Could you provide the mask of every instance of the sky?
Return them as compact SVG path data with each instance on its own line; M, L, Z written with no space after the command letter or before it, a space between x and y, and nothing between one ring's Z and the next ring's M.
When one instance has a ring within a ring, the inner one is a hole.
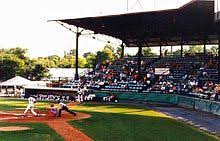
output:
M68 51L75 48L75 34L69 31L57 23L55 22L48 22L48 20L60 19L73 18L90 17L95 16L108 15L131 12L138 11L149 11L165 9L171 9L183 5L191 0L139 0L139 2L136 0L5 0L1 1L0 8L0 15L1 19L0 30L0 48L4 48L21 47L28 49L28 56L32 58L39 57L45 57L51 55L57 55L62 56L64 55L64 51ZM79 54L81 55L87 52L95 52L102 49L107 42L98 41L91 38L80 36L79 41ZM106 39L116 44L120 45L120 41L110 40L112 39ZM131 52L132 49L127 49L126 47L125 52Z

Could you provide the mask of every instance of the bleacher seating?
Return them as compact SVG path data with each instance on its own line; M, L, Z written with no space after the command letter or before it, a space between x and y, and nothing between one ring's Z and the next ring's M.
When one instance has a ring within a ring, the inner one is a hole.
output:
M107 61L107 62L101 64L97 64L94 70L88 75L84 77L84 84L88 85L91 89L107 91L132 92L148 92L169 93L186 94L199 93L195 91L198 87L204 91L199 94L201 97L202 93L206 95L214 88L207 90L203 90L203 86L208 82L212 82L213 86L218 80L218 76L217 61L213 56L203 55L200 54L199 56L194 55L194 56L179 57L167 58L142 58L141 65L141 80L138 79L137 64L137 57L132 57L116 60L112 62ZM170 68L170 75L157 76L155 73L155 68ZM75 82L70 82L66 84L65 83L64 87L79 87L80 84L78 84Z

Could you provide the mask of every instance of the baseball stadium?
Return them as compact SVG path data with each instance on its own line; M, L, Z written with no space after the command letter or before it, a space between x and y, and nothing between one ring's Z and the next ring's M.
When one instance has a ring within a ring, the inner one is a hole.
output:
M67 19L59 19L47 21L58 24L74 33L76 37L75 66L75 70L74 79L64 83L59 88L47 87L24 87L24 91L20 96L6 97L7 96L0 97L0 141L103 141L220 141L220 14L217 7L218 3L214 0L193 0L175 9L152 11L146 11L113 15ZM96 62L92 69L86 70L83 74L79 74L79 37L90 34L95 40L95 35L102 35L114 38L121 41L120 48L120 57L112 61L107 59L101 62ZM142 51L146 48L157 48L159 55L153 57L144 55ZM184 52L186 46L202 46L202 51L197 53L188 53ZM126 56L124 50L127 48L138 48L137 54L133 56ZM162 48L169 47L172 53L172 48L179 47L179 51L177 55L168 55L167 51ZM211 45L215 45L217 50L216 54L207 49ZM7 82L0 82L1 90L9 84ZM22 78L23 83L31 83ZM9 86L14 87L15 83ZM74 30L68 27L74 27Z

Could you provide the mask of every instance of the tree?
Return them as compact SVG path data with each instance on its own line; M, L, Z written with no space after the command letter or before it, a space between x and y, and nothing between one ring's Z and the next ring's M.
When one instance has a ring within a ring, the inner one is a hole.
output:
M18 58L26 60L27 58L26 53L27 55L27 49L18 47L15 48L3 49L2 48L0 52L3 52L7 54L12 54L18 57Z
M196 53L200 53L203 52L203 46L199 45L193 45L188 47L190 48L188 50L185 48L183 48L183 54L188 54L192 55ZM175 56L180 56L181 52L181 50L179 49L173 52L174 57Z
M211 51L213 55L217 56L218 54L218 47L216 46L212 46L209 51Z
M17 56L13 54L8 54L1 52L0 55L1 56L0 61L0 80L3 81L18 75L23 76L25 75L25 64L24 60L21 59Z
M34 80L40 80L49 78L51 75L49 73L49 69L48 71L47 67L40 63L34 62L33 63L31 66L32 66L30 69L30 74L29 79Z
M94 62L95 64L100 63L102 63L106 61L106 60L110 61L114 61L116 57L115 58L114 48L112 46L108 45L106 45L102 51L98 51L96 54Z
M86 58L82 57L79 57L79 68L84 68L86 64Z
M181 54L181 50L179 49L173 52L173 56L180 56ZM183 54L187 53L188 51L188 50L184 48L183 50Z
M37 62L43 65L48 68L56 68L57 66L53 60L49 60L46 56L46 58L39 58L38 57Z
M90 54L86 57L86 62L85 67L87 68L91 68L95 65L96 61L96 55L92 53Z
M107 44L104 46L104 50L108 50L113 53L115 52L115 51L114 47L108 44Z
M150 57L155 57L156 55L156 54L152 52L151 48L147 47L146 47L142 49L142 52L143 56Z
M111 45L106 45L102 51L102 55L104 60L102 60L102 62L107 60L112 61L116 60L115 59L114 47L110 46ZM98 53L97 54L98 56Z
M76 49L74 49L70 50L69 53L68 51L66 55L65 53L65 56L70 56L68 55L73 56L77 55L76 54Z
M117 46L115 55L116 59L117 59L121 58L122 48L123 47L118 47Z
M53 56L48 56L47 58L54 63L54 64L56 68L60 60L60 57L57 55L51 55Z
M189 48L185 53L193 54L198 53L204 52L203 51L203 47L200 45L192 45L194 46L189 46Z
M65 56L59 61L58 66L60 68L74 68L75 66L75 56L70 55L66 55L68 56Z
M83 57L86 58L93 53L89 52L87 52L83 54Z

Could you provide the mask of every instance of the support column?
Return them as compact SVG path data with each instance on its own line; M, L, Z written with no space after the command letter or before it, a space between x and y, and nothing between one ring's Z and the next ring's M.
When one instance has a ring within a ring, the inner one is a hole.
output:
M205 55L206 51L206 40L204 36L204 38L203 45L204 43L203 52Z
M141 66L142 52L142 48L140 45L138 48L138 80L142 79L141 78Z
M162 58L162 46L160 44L160 58Z
M173 57L173 46L171 46L171 54Z
M75 63L75 76L74 80L78 80L79 79L78 70L78 41L80 34L79 30L78 32L78 28L77 26L76 39L76 51L75 58L76 56Z
M162 58L162 46L161 39L159 44L160 46L160 54L159 58Z
M124 45L122 41L121 48L121 59L124 58Z
M181 38L181 45L180 56L183 57L183 42Z
M218 83L220 83L220 34L219 36L218 39L219 37L218 42L218 58L217 56L218 62Z

